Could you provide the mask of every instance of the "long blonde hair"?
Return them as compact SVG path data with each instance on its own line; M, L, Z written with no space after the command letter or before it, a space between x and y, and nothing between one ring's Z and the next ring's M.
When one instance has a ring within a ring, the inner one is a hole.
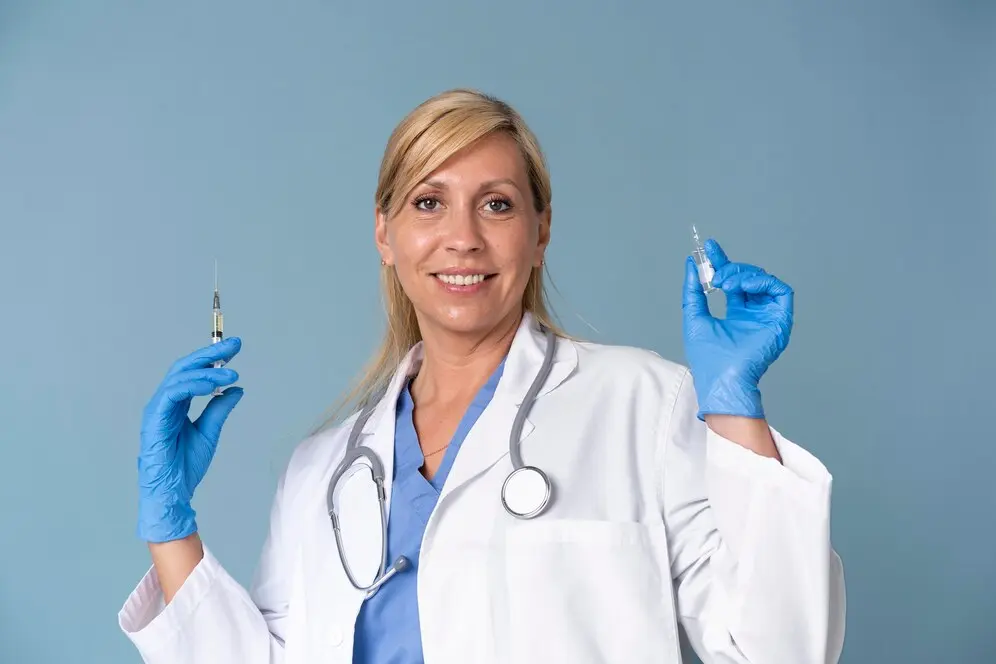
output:
M503 101L474 90L453 89L434 96L420 104L403 119L390 136L381 163L375 201L378 210L391 218L401 210L408 196L417 185L458 151L495 132L502 132L515 139L525 160L535 209L539 213L548 209L552 196L550 177L539 142L517 111ZM379 348L353 387L343 396L326 424L336 419L348 405L361 405L374 397L389 383L401 359L422 339L413 304L404 291L393 266L382 266L380 274L388 327ZM543 282L543 267L533 269L523 294L523 308L539 322L561 336L568 336L552 319Z

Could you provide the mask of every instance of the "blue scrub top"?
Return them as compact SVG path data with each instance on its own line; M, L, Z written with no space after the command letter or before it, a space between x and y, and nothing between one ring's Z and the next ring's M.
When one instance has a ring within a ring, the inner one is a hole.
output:
M413 420L414 405L407 383L401 392L397 406L394 453L395 457L388 528L388 561L396 560L399 555L405 555L411 563L410 567L386 582L374 596L364 602L357 617L354 644L353 662L357 664L423 664L417 601L417 575L421 542L428 521L462 442L492 398L504 368L504 359L476 396L461 420L439 467L432 480L428 480L418 471L424 462Z

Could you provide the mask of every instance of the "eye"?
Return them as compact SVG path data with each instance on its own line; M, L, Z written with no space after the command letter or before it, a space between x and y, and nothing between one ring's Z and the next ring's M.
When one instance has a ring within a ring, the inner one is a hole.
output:
M496 196L487 201L485 205L488 212L495 213L502 213L510 211L512 208L512 204L510 200L504 197Z
M432 196L424 195L416 198L413 202L415 208L422 211L435 211L439 204L438 199Z

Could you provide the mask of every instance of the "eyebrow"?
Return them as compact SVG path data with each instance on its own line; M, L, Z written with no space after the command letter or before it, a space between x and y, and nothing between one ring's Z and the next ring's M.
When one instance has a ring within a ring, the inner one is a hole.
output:
M512 179L506 178L500 178L487 181L481 184L479 188L484 189L491 188L497 185L504 184L510 185L516 189L521 191L516 183ZM421 184L435 188L442 189L447 189L447 185L443 182L438 180L424 180Z

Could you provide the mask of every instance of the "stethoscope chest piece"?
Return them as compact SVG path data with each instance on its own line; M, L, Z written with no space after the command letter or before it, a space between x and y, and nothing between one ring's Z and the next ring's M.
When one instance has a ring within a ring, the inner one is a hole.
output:
M506 478L502 486L501 498L504 509L512 516L522 519L530 519L542 513L549 504L552 492L552 486L546 474L538 468L531 466L523 466L510 473Z

